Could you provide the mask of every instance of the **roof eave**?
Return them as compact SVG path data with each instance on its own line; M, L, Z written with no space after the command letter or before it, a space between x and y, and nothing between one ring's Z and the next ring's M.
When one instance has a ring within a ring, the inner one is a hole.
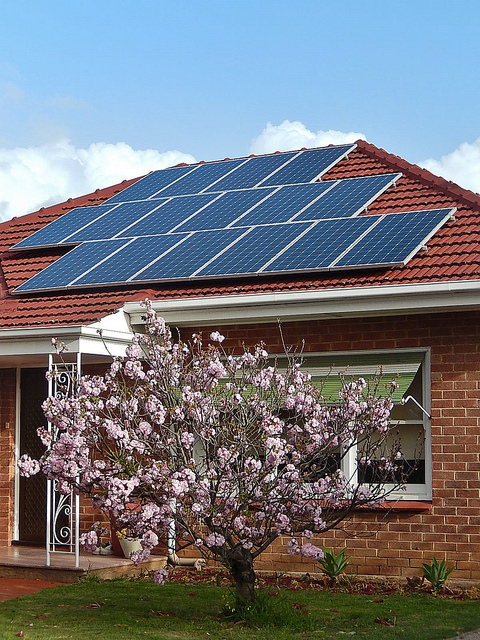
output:
M182 298L152 301L153 307L170 325L193 326L240 323L245 324L275 322L279 319L286 321L369 316L387 316L435 313L451 311L472 310L480 307L480 280L359 287L306 291L262 293ZM131 327L144 324L145 307L139 302L127 302L122 309L129 315Z
M66 358L69 358L68 354L80 353L91 356L123 356L126 348L131 342L132 334L128 332L103 329L93 326L76 325L72 326L36 327L0 329L0 366L7 366L10 360L14 363L16 358L20 357L27 358L33 356L40 358L55 353L55 347L52 343L52 339L63 342L67 348Z

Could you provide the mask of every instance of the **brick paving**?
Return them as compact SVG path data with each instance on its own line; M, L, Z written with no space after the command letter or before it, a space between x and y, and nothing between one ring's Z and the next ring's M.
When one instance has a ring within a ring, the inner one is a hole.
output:
M32 594L44 589L56 586L61 583L44 580L12 578L0 578L0 601L3 601L26 595Z

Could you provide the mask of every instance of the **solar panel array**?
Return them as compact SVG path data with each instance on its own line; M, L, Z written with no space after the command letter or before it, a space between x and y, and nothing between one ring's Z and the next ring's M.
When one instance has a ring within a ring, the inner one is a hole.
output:
M155 171L101 205L74 209L14 246L14 250L67 245L78 245L14 291L28 292L90 286L238 276L366 267L405 263L452 214L453 208L358 217L382 193L396 182L402 174L387 174L342 180L316 181L352 149L352 145L340 146L209 163Z

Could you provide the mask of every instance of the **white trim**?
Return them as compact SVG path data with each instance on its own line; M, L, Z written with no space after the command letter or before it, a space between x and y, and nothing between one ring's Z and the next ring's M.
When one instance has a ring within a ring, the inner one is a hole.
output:
M52 488L53 480L47 478L46 485L46 565L50 567L51 561L51 532L52 502L51 498L52 494ZM53 394L53 379L50 375L48 378L48 385L47 392L49 399ZM51 352L48 356L48 371L52 373L53 367L53 355ZM48 432L51 433L53 428L51 422L48 420Z
M78 491L73 498L74 504L74 531L72 531L74 542L75 566L77 569L81 566L79 562L80 556L80 494ZM77 351L76 372L76 378L75 383L77 386L82 374L82 353Z
M230 324L241 322L241 324L275 322L279 318L285 321L331 318L430 313L435 313L450 310L465 310L478 308L480 304L480 279L475 280L432 283L422 283L326 289L307 291L235 294L189 298L183 297L172 299L151 301L154 309L163 316L167 323L185 326L217 323ZM145 309L140 302L126 302L122 310L130 316L130 325L144 324Z
M101 321L97 326L76 326L66 327L62 326L35 328L30 327L19 329L0 329L0 359L31 356L41 359L54 351L51 341L54 337L67 345L69 354L79 352L94 356L124 355L126 347L132 342L132 332L103 329Z

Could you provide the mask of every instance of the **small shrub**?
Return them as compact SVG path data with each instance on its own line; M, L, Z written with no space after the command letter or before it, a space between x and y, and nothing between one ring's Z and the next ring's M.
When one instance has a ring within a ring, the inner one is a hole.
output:
M436 594L443 587L450 573L454 570L455 567L447 568L445 560L443 560L439 563L434 556L431 564L423 563L422 573L424 578L429 582L430 582Z
M347 549L343 548L337 555L333 550L324 549L324 558L319 561L325 574L329 578L332 585L336 582L337 578L343 573L348 563L348 558L345 554Z

